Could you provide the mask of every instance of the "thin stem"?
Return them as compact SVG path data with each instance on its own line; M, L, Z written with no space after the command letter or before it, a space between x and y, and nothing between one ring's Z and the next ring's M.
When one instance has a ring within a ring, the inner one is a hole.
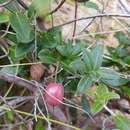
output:
M73 38L78 39L80 38L81 39L85 37L86 38L88 36L95 36L101 34L109 34L118 32L123 31L125 31L126 29L126 31L130 29L129 27L127 28L123 28L115 30L110 31L96 32L92 32L87 34L79 35L78 35Z
M6 67L10 67L21 66L33 65L43 63L41 62L34 62L30 63L26 63L14 64L4 65L0 65L0 68Z
M113 116L115 116L115 113L105 105L104 104L104 108Z
M25 9L27 10L28 8L26 4L21 0L17 0L20 5Z
M48 120L51 121L53 123L54 123L65 126L66 127L71 128L75 130L81 130L81 129L76 127L63 122L51 119ZM34 115L30 113L18 110L15 110L16 112L20 114L29 116L34 117ZM0 106L0 110L1 109L8 111L11 111L11 109L3 106ZM42 116L37 115L37 118L40 119L44 119L44 120L46 119Z
M100 17L98 18L103 17L119 17L130 18L130 15L128 14L116 14L112 13L110 14L99 14L91 16L84 17L78 18L80 19L75 19L62 24L55 26L58 27L59 27L67 25L72 23L76 21L80 21L88 19L96 18Z
M5 37L8 33L8 31L10 27L10 22L7 26L6 30L5 30L4 34L1 35L0 38L1 39Z
M74 39L76 32L76 25L77 21L75 21L74 24L74 28L72 38L72 42L74 46L75 44L75 39ZM77 13L78 7L78 3L79 2L75 1L75 19L77 19Z
M0 8L1 7L5 6L14 0L9 0L5 2L0 4Z
M54 13L64 4L66 0L62 0L60 4L53 10L48 14L53 14Z

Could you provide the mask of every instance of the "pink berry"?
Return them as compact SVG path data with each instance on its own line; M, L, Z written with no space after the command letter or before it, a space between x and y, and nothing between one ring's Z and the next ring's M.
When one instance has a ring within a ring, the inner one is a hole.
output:
M47 103L53 106L59 106L57 105L61 104L62 99L63 101L64 95L64 86L62 84L58 83L51 83L47 85L45 94L45 98Z

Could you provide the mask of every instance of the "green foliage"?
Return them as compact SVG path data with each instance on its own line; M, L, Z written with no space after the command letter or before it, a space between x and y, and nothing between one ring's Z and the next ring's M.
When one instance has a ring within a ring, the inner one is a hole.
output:
M124 117L120 115L116 115L114 118L114 122L115 122L118 129L121 130L129 130L130 128L130 120L125 117Z
M115 35L115 36L118 40L121 45L130 45L130 38L126 36L123 32L117 32Z
M10 17L10 23L12 27L16 33L17 37L17 40L22 43L27 43L33 40L34 38L34 36L32 32L32 29L26 16L19 12L19 13L12 14Z
M69 56L71 58L72 56L72 58L76 56L83 50L85 46L82 44L76 44L75 46L71 45L73 44L69 42L66 44L57 46L56 48L61 55L68 58Z
M112 99L119 99L120 98L119 95L113 92L109 92L108 88L106 88L108 87L102 84L100 84L95 90L94 92L88 91L87 94L88 95L94 100L91 102L91 111L93 115L94 113L94 115L99 112L104 108L104 104L105 106L109 100Z
M6 112L7 116L7 117L9 121L13 121L14 120L14 116L13 112L9 111Z
M48 49L44 49L39 52L39 57L42 62L48 64L53 64L57 62L57 57L55 56L55 52L53 52Z
M91 110L90 105L88 100L87 100L85 95L83 95L81 101L82 108L88 113L91 114Z
M63 45L59 45L55 47L52 48L50 45L50 48L46 49L42 49L39 53L38 56L43 63L52 64L54 64L58 62L64 66L64 68L69 69L70 71L71 66L72 68L71 61L73 65L73 63L76 58L79 58L79 54L81 53L82 49L84 49L84 45L80 44L75 46L71 46L73 45L69 42L68 43L64 43ZM59 42L59 37L58 40ZM61 44L63 43L59 43ZM70 64L70 68L69 66Z
M129 49L127 45L123 46L125 45L118 45L120 46L116 48L108 47L107 48L107 49L109 53L110 58L111 58L109 62L110 64L111 65L115 65L119 67L117 68L123 68L121 67L126 68L124 67L128 66L129 62Z
M13 13L15 13L21 10L21 9L17 1L18 0L12 0L12 1L5 5L6 10L7 9ZM7 0L0 0L0 3L3 3Z
M85 3L85 5L87 8L91 8L97 10L99 10L99 8L97 4L93 2L89 1Z
M38 122L36 124L35 130L44 130L45 129L43 125L43 120L38 120Z
M92 84L98 80L99 78L100 80L100 75L99 71L102 64L103 58L103 45L98 44L94 49L91 50L93 51L84 51L83 56L83 60L84 64L81 62L79 63L85 66L86 70L84 68L84 72L85 76L82 76L82 77L79 83L77 88L79 89L77 91L80 93L86 92L88 88L92 86Z
M82 75L82 73L83 75L86 70L84 62L79 58L80 59L76 59L70 63L69 67L72 72L76 74L78 74L78 73Z
M31 43L26 44L18 43L16 46L16 50L15 51L16 53L15 54L16 58L24 58L25 57L27 53L31 51L34 45L32 41Z
M4 14L0 14L0 24L3 23L5 23L9 21L9 16Z
M129 50L130 42L129 33L120 32L116 32L115 35L119 43L119 46L115 48L111 47L106 47L102 44L98 44L98 40L107 38L107 35L102 34L98 34L93 37L89 37L90 41L84 40L76 40L74 46L70 40L65 40L62 36L62 32L60 27L54 27L50 29L45 32L39 29L38 21L36 26L34 28L34 18L39 17L43 20L42 25L46 21L47 15L50 11L51 13L49 0L33 0L28 10L25 11L19 4L17 0L13 0L5 6L6 10L0 14L0 30L8 26L6 25L11 25L9 28L9 32L1 39L7 41L7 45L2 45L1 48L0 54L8 53L6 57L2 58L0 65L6 64L10 64L32 62L40 61L47 67L43 80L51 76L51 78L45 82L50 82L50 79L53 78L53 74L56 74L56 82L64 83L65 89L65 97L69 98L73 100L75 95L81 95L80 102L82 109L90 114L94 115L101 111L107 103L111 100L115 99L119 99L120 97L116 92L112 91L113 87L117 87L114 89L118 89L121 94L125 94L130 95L129 80L125 78L122 78L122 75L129 75L130 61ZM129 120L117 114L114 118L115 123L120 130L127 130L130 128L129 124ZM21 78L29 80L30 78L29 70L30 66L23 66L18 70L18 74ZM6 73L16 75L16 67L3 67L0 72L0 74ZM88 1L83 4L88 8L93 9L97 11L101 11L96 3ZM36 130L44 129L45 124L39 119L36 125ZM51 64L55 68L59 67L58 68L58 73L48 71ZM14 116L12 112L8 112L7 115L8 120L12 121L14 120ZM95 38L97 44L92 44L90 38ZM1 86L8 86L1 82ZM1 0L0 3L6 2L5 0ZM94 45L90 47L90 44ZM4 48L6 50L1 50ZM90 98L92 100L87 100Z
M97 70L101 67L103 59L103 45L101 44L97 44L95 48L90 52L91 51L85 51L83 55L83 59L85 63L86 67L87 70L90 71Z
M44 16L48 14L50 10L50 4L51 4L49 0L32 0L32 3L36 11L38 16ZM51 2L52 2L52 1L51 0Z
M77 91L80 93L84 93L88 90L87 89L91 87L93 82L91 77L89 77L85 75L86 76L83 76L79 82L77 87Z
M102 82L108 85L115 87L120 86L127 83L129 81L121 78L120 74L113 70L108 68L101 68L100 70L101 80Z
M126 56L124 59L124 61L126 64L130 65L130 56Z
M87 70L90 71L93 69L93 61L91 53L87 51L86 50L83 54L83 60L85 64Z
M127 95L130 96L130 88L127 86L122 86L121 89L122 92Z
M99 69L101 67L103 59L103 50L104 48L102 44L100 44L96 46L92 51L93 65L93 69L96 70L94 69Z
M54 28L52 29L47 32L42 34L41 38L43 45L44 48L54 48L58 46L60 44L62 44L62 40L61 31L59 28Z
M17 68L15 67L5 67L1 69L0 72L1 73L10 74L15 75L17 71Z

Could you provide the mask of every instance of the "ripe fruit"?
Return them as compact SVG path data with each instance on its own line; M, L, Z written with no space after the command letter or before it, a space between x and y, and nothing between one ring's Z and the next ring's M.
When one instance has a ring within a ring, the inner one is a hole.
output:
M58 83L51 83L47 85L45 94L45 98L47 103L53 106L57 106L62 103L59 101L62 101L64 97L64 86L62 84Z

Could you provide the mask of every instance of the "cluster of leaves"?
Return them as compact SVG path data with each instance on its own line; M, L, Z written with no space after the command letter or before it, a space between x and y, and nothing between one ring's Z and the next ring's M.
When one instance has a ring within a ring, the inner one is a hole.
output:
M88 95L92 97L93 101L90 105L91 110L89 111L91 114L95 114L102 110L105 104L107 104L108 100L113 99L118 99L119 95L113 92L109 92L109 87L116 87L121 91L126 93L130 96L130 91L128 87L122 87L123 85L127 86L129 82L128 80L121 78L121 74L120 72L124 73L128 72L129 68L130 60L129 52L130 40L123 32L119 32L114 35L118 40L120 44L116 49L109 47L105 48L108 53L104 55L104 44L96 44L93 48L89 48L90 43L83 41L77 41L75 46L72 45L71 41L64 41L62 35L60 28L53 28L46 32L40 32L37 26L33 26L35 22L35 10L30 6L27 12L21 9L17 1L14 0L6 6L6 10L0 14L0 29L4 25L10 24L9 32L10 31L14 33L7 33L4 37L4 39L10 41L8 42L13 43L9 48L9 53L8 58L4 61L6 64L15 63L29 62L34 60L34 56L36 55L36 59L40 61L45 64L51 64L55 65L58 63L63 69L58 75L57 80L62 83L66 85L65 89L66 89L67 94L72 94L72 92L83 95L82 98L82 105L84 109L88 112L88 106L87 100L84 100L84 95ZM126 122L130 122L128 120L119 115L114 117L114 119L118 127L122 130L127 130L127 125L125 126ZM94 3L90 2L85 6L89 7L94 8L98 10L98 7ZM97 87L94 92L90 92L90 88L94 86L95 84ZM118 68L116 72L112 67ZM25 78L25 75L20 74ZM38 5L38 7L42 5L40 2L41 5ZM68 79L72 76L73 78ZM41 10L38 12L41 13Z

